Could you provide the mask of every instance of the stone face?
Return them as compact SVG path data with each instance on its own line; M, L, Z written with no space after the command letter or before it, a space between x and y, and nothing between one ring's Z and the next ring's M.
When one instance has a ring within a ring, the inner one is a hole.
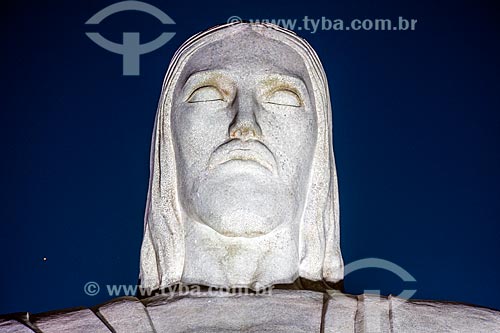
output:
M314 281L324 280L336 283L343 278L343 266L339 244L339 221L337 183L332 143L331 106L325 73L314 50L300 36L274 25L241 23L218 26L191 38L177 51L167 71L157 113L151 151L151 171L141 259L141 283L144 288L157 289L180 283L221 287L243 287L257 290L274 284L291 283L299 276Z
M238 295L226 293L221 293L217 296L201 293L185 297L181 296L172 298L168 297L153 298L147 305L147 310L155 327L156 332L236 332L240 331L249 332L320 332L323 303L323 294L309 291L280 291L274 290L271 295Z
M131 297L120 298L99 306L95 312L89 309L76 309L30 316L26 313L0 318L0 332L72 333L195 332L424 332L500 332L500 312L461 304L427 301L413 301L367 294L358 296L300 290L262 290L263 286L291 283L299 276L309 280L337 282L343 278L343 266L339 244L339 221L337 183L333 152L330 101L325 73L317 56L306 42L291 32L273 25L240 23L215 27L188 40L175 55L167 72L157 114L151 152L151 173L141 259L141 279L143 288L158 289L182 282L193 285L248 288L264 292L252 293L246 288L238 293L213 290L169 293L141 300Z
M151 333L155 332L144 306L138 299L131 297L124 297L112 301L103 305L98 308L98 313L101 317L109 326L113 328L116 333L140 332L143 333Z

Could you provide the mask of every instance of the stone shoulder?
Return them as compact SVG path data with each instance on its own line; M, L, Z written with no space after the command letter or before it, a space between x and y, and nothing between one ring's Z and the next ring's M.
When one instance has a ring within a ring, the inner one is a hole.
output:
M238 294L223 292L200 292L185 294L175 293L147 298L142 300L132 297L117 298L91 309L85 308L77 308L32 315L28 313L13 314L0 317L0 332L38 333L113 332L119 333L144 332L158 333L163 332L321 332L329 333L338 332L489 332L500 331L500 311L457 303L431 301L405 300L393 296L385 297L365 294L357 296L338 293L331 294L309 291L285 290L274 290L270 293L262 294Z

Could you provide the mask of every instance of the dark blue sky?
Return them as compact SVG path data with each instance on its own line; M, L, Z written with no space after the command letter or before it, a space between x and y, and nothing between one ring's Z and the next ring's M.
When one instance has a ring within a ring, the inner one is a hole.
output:
M386 259L404 268L417 280L407 284L388 271L367 269L350 274L345 281L346 292L356 294L376 289L385 294L399 294L404 288L417 289L416 298L466 302L500 309L499 273L500 227L500 183L499 12L493 2L384 2L376 1L317 3L210 1L148 1L169 15L177 24L165 26L147 13L123 12L109 17L92 30L83 23L113 1L20 1L2 4L1 103L0 120L1 174L0 245L2 261L0 313L23 311L38 312L75 306L91 306L109 300L104 284L136 284L148 178L150 139L163 76L174 51L187 37L236 15L245 19L286 18L301 20L305 16L317 19L417 18L416 31L296 31L316 48L329 78L334 114L334 142L340 185L341 213L341 244L345 263L370 257ZM143 43L166 31L176 32L174 38L157 51L141 56L141 76L122 76L122 57L102 49L84 35L95 29L108 39L120 42L124 31L140 31ZM83 286L90 280L101 284L101 292L96 296L85 295Z

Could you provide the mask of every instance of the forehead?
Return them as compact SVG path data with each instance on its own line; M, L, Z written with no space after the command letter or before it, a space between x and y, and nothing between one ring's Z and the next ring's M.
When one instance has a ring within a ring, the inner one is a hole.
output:
M300 78L309 86L309 75L303 59L293 48L280 41L265 36L249 28L230 35L223 39L207 44L196 51L190 58L184 67L182 75L185 81L192 73L207 70L225 70L238 73L242 75L275 74L281 74L293 76Z

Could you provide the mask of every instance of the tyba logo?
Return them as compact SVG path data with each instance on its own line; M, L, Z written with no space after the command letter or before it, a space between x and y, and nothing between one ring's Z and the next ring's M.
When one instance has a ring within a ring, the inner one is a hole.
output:
M140 32L123 32L123 43L119 44L106 39L100 34L96 32L87 32L86 35L95 43L108 51L123 55L123 75L132 76L140 75L140 55L154 51L162 46L172 39L175 33L171 32L164 32L154 40L140 45ZM149 14L155 17L163 24L175 24L175 22L166 14L159 9L147 3L136 1L125 1L113 4L101 10L91 17L85 24L92 25L96 25L109 16L122 11L141 11Z

